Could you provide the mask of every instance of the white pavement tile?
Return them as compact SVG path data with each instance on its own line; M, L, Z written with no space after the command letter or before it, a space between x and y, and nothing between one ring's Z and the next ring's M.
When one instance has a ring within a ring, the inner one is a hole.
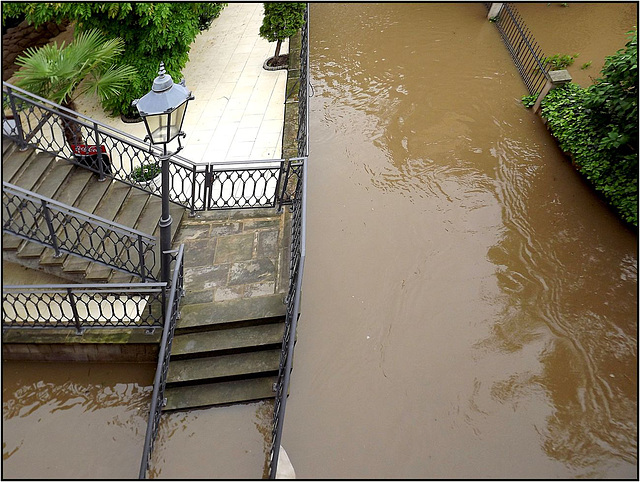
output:
M188 106L184 126L187 135L182 143L184 147L180 155L197 163L220 162L245 156L247 160L280 159L284 115L284 101L287 70L267 71L263 69L263 62L275 53L275 43L269 43L258 35L263 16L263 3L229 3L213 22L210 29L199 34L190 50L190 59L182 73L195 98ZM145 138L144 124L125 124L118 118L109 117L103 112L96 98L85 97L79 100L80 111L99 121L140 138ZM288 52L288 42L284 41L281 50L282 54Z

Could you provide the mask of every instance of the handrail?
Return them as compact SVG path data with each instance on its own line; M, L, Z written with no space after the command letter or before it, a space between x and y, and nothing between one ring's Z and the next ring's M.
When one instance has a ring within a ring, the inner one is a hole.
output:
M308 4L305 13L305 22L302 33L299 108L298 153L305 157L291 166L291 178L295 180L295 191L290 201L292 214L291 229L290 276L289 288L286 299L286 309L285 328L282 345L278 376L275 386L276 395L274 400L272 438L269 456L269 479L276 479L288 394L293 361L293 356L299 315L306 247L306 232L308 135L308 54L308 39L309 9Z
M156 238L140 231L92 214L3 181L3 231L54 249L56 258L64 253L71 254L126 273L140 276L142 280L155 279L156 254L155 250Z
M214 161L197 163L176 154L163 158L160 149L142 140L7 83L3 81L3 100L7 100L12 112L11 119L3 113L3 134L14 140L22 147L30 146L97 173L100 180L109 177L156 196L160 197L160 180L140 181L136 179L135 172L140 166L149 164L159 166L161 162L169 162L169 197L171 201L188 209L193 216L198 211L241 208L272 207L288 203L278 198L283 166L290 161L286 159L271 159L228 161Z
M179 245L175 259L175 265L172 278L167 311L165 315L164 325L154 380L154 385L145 438L143 453L139 473L139 479L145 479L150 457L154 447L163 406L165 402L164 395L171 351L171 347L177 319L180 300L183 295L183 267L184 245Z
M77 333L82 333L87 328L97 329L110 328L143 328L147 329L162 326L166 283L156 282L150 283L32 285L18 285L4 286L2 290L2 329L38 328L57 329L75 328Z

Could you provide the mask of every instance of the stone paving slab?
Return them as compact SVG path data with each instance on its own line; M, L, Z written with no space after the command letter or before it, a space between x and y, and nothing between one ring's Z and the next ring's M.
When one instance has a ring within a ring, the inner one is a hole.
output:
M269 296L285 292L287 286L282 281L282 272L288 272L288 257L283 255L287 252L289 212L266 209L256 209L202 212L193 218L184 217L175 242L185 244L184 275L186 293L182 303L184 314L192 312L188 305L197 304L210 317L215 317L221 308L213 305L230 301ZM251 315L258 318L259 312Z

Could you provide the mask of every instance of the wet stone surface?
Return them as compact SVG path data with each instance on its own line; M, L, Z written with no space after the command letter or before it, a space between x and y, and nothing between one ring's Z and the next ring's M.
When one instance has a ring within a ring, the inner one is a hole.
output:
M222 211L200 213L196 218L184 218L176 242L185 244L185 295L182 305L199 304L203 305L244 298L266 296L285 291L286 287L282 282L281 271L288 272L288 259L283 253L284 243L288 242L285 226L288 214L279 214L273 209L253 209L249 210Z

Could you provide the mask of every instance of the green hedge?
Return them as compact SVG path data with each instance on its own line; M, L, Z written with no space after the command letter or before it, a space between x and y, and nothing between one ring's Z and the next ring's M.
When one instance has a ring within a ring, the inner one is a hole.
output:
M626 222L638 227L638 95L637 31L635 31L624 49L607 58L600 78L586 90L572 83L553 89L542 102L541 114L547 121L547 125L563 150L571 155L575 166Z

